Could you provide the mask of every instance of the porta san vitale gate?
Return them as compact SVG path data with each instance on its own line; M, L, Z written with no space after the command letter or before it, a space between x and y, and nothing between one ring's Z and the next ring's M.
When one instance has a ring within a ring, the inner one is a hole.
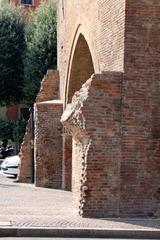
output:
M82 216L102 217L115 216L127 217L144 216L156 217L160 216L160 81L160 36L159 32L160 14L160 2L155 0L146 1L124 0L70 0L62 1L58 0L58 71L49 71L35 105L35 138L34 142L35 182L37 186L68 189L72 191L75 205ZM25 170L24 161L22 161L21 172L21 180L24 181L24 177L31 174Z

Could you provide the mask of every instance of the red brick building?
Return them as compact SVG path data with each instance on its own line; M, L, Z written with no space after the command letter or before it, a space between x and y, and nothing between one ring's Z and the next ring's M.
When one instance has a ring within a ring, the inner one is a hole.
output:
M9 0L9 3L14 3L15 5L19 5L23 6L26 11L31 10L29 9L34 9L40 5L41 0Z
M58 72L52 72L50 83L56 78L57 85L52 89L52 93L42 98L35 105L35 140L34 144L35 166L35 184L38 186L60 188L71 190L77 211L83 216L102 217L160 217L160 211L160 102L160 88L159 84L160 72L160 51L159 47L160 37L159 33L160 13L160 1L110 0L76 0L58 1ZM59 121L63 122L63 131ZM59 91L56 90L59 85Z
M12 3L18 6L19 5L23 7L23 12L25 17L26 16L27 19L28 15L30 12L35 10L40 4L41 0L9 0L9 3Z

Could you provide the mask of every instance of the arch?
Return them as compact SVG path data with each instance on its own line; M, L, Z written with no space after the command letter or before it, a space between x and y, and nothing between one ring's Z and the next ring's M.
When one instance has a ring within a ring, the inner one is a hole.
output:
M72 101L72 98L75 92L79 90L82 86L91 76L95 71L90 49L89 48L88 44L82 33L80 33L76 42L76 44L73 48L71 54L70 58L71 57L70 61L67 80L66 84L65 103L66 105ZM74 174L72 174L72 169L74 169L74 167L72 167L72 158L73 152L72 154L72 149L74 149L73 144L72 137L70 136L65 136L63 139L63 147L64 145L63 154L63 188L67 189L68 190L72 190L72 182L74 182L73 177L74 179Z
M80 33L75 46L74 50L73 55L70 66L70 69L66 85L65 100L65 104L70 103L72 99L72 97L77 90L79 90L84 82L91 77L91 75L95 72L91 52L89 48L89 46L83 34L81 33Z

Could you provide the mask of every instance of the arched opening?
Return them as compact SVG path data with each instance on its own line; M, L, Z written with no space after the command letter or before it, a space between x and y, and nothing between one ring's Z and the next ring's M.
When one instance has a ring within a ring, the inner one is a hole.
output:
M66 99L66 103L70 103L75 92L79 90L84 82L91 77L91 76L94 72L94 68L91 53L89 47L83 35L81 34L80 33L75 49L72 61L68 84L68 90Z
M66 104L70 103L75 92L79 90L82 86L91 76L94 72L94 68L91 53L88 45L83 35L81 34L80 33L73 55L68 82L67 90L66 95ZM72 178L72 168L74 167L72 163L72 152L73 150L72 137L67 136L62 140L64 141L63 160L63 185L65 189L71 190L74 183L74 178Z

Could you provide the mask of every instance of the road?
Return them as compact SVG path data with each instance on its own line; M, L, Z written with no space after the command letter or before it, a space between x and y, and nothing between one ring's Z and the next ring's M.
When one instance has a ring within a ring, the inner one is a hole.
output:
M23 238L19 237L21 238L1 238L1 240L54 240L52 239L57 240L106 240L104 239L108 240L130 240L128 239L123 239L103 238L103 239L101 238L102 239L98 238ZM142 239L131 239L134 240L142 240ZM143 240L147 240L148 239L144 239Z

